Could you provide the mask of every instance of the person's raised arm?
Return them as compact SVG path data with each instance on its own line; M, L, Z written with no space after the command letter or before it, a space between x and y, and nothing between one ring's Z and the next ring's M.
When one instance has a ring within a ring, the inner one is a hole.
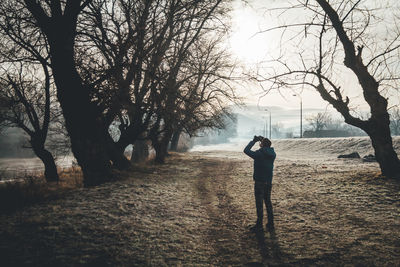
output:
M253 140L249 142L247 146L245 147L244 152L245 154L254 159L256 156L256 152L252 151L251 148L253 147L257 140L257 138L258 137L254 136Z

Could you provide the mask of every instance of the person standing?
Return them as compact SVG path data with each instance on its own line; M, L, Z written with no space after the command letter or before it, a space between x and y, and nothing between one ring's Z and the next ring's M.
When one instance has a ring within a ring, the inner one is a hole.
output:
M273 147L271 147L271 141L267 138L260 136L254 136L254 137L245 148L243 152L254 160L253 178L254 182L254 191L256 206L257 216L257 220L255 225L250 229L255 230L261 230L263 227L263 203L265 203L267 214L268 222L266 228L272 230L274 227L273 210L271 200L271 194L273 173L274 161L276 157L276 154ZM260 149L253 151L251 149L258 140L260 143Z

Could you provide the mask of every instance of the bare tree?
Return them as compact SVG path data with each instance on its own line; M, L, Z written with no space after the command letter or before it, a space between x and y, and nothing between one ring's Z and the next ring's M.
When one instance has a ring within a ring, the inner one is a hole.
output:
M88 186L98 184L111 179L110 158L104 146L105 138L99 118L101 113L97 106L91 102L92 87L84 83L76 68L75 45L77 30L78 17L92 0L68 0L64 1L58 0L41 1L29 0L13 0L11 1L2 1L0 7L4 16L8 20L20 21L24 23L21 28L16 28L14 32L20 31L18 39L23 41L25 36L29 36L33 33L42 34L49 48L48 52L52 73L57 90L57 96L65 119L65 123L71 142L72 151L84 174L84 184ZM32 46L37 45L34 41L28 44Z
M388 29L388 25L379 24L380 20L384 22L383 17L393 13L377 7L380 3L372 1L365 2L348 0L344 1L335 1L318 0L314 1L299 1L294 5L285 9L289 12L300 9L309 21L277 26L275 29L296 29L295 34L290 36L288 42L295 41L296 47L292 48L297 53L298 61L293 61L293 54L289 54L290 59L282 56L274 61L281 65L275 69L275 73L271 73L262 80L270 82L270 89L312 87L343 116L346 123L358 127L367 133L371 139L375 154L383 175L390 177L399 177L400 171L400 162L393 148L389 125L388 102L384 92L390 88L397 88L398 72L398 55L400 44L400 33L395 23L393 29ZM365 101L370 106L370 116L367 120L359 117L353 109L350 98L346 94L355 89L340 81L345 69L349 70L357 80ZM391 31L385 39L380 39L377 33L381 31L384 26L387 31ZM397 12L395 8L390 11Z
M47 181L56 181L59 179L53 154L45 146L49 139L48 137L52 127L52 123L59 122L58 104L55 98L55 92L48 60L48 46L40 32L32 26L33 22L31 17L27 13L23 11L17 14L14 13L9 1L0 5L0 36L1 40L0 61L0 80L1 124L6 127L17 127L23 130L30 138L29 143L36 156L42 160L45 168L45 177Z
M109 136L105 144L111 154L114 165L118 168L126 168L130 165L123 153L126 147L134 142L137 137L145 130L151 116L151 104L148 100L148 96L154 85L154 72L157 68L170 39L166 34L172 22L168 13L171 8L156 1L142 1L98 0L91 3L84 15L79 29L80 33L78 51L80 55L79 70L87 83L92 85L96 89L92 92L94 100L103 113L102 122L102 131L108 135L110 125L116 121L118 125L118 133L113 141Z
M310 116L306 118L306 120L309 124L312 130L317 132L322 130L328 128L332 121L332 119L329 113L320 113L320 112L314 115L310 115Z
M158 113L161 117L160 124L159 137L156 130L151 131L151 139L156 152L156 161L163 163L169 143L174 136L173 149L179 139L180 132L184 131L191 136L201 129L206 128L224 128L223 118L230 113L226 107L228 103L232 103L238 100L234 92L233 83L234 78L232 75L235 65L230 62L229 57L219 46L222 40L221 35L217 38L211 36L209 28L202 28L194 25L192 36L186 33L173 47L164 67L165 78L164 87L160 100L157 104ZM204 18L205 20L213 14L209 12Z
M0 10L2 15L0 23L18 45L19 49L28 50L40 46L57 90L57 95L71 142L72 151L84 173L84 184L88 186L98 184L110 179L111 164L122 168L130 165L122 154L127 146L134 143L141 135L153 136L155 146L159 143L161 153L165 152L172 134L177 126L174 105L187 98L179 91L185 81L187 58L193 45L207 33L215 32L215 25L210 22L221 21L221 15L226 15L225 1L200 1L190 0L180 1L170 0L166 1L100 0L50 0L46 1L24 0L1 1ZM110 124L118 122L119 138L114 141L110 133ZM218 102L213 96L212 101Z
M50 75L46 64L42 64L43 73L37 73L37 69L32 73L22 66L23 62L13 64L17 69L15 74L9 72L3 73L0 77L0 100L8 110L3 113L3 120L2 124L9 127L16 127L20 128L26 132L30 138L29 142L36 156L43 162L45 169L45 177L47 181L58 181L59 179L54 158L50 151L45 148L45 144L47 139L51 117L51 105L54 104L54 96L51 95L51 90ZM43 82L37 79L36 76L45 76L45 81ZM32 69L34 67L28 66Z
M122 154L126 147L131 144L149 128L149 124L157 121L155 117L155 102L160 101L167 96L162 91L160 82L161 78L158 71L164 63L167 52L171 45L173 39L191 31L190 26L191 21L201 20L201 12L206 13L213 8L197 1L126 1L115 0L111 1L94 1L89 7L89 11L84 18L82 30L82 51L87 54L89 53L96 56L82 57L86 59L81 66L81 73L88 73L87 78L100 90L95 90L98 104L105 114L103 121L105 130L114 120L118 120L120 134L115 143L117 153ZM96 76L92 79L93 68L88 69L87 66L93 65L93 61L98 65L93 67L101 73L100 78Z
M227 104L240 104L241 99L235 94L235 84L239 78L234 76L236 66L228 53L218 46L221 42L220 37L213 39L209 38L197 41L186 61L186 65L183 71L187 78L182 85L179 91L179 96L175 106L176 110L174 113L176 124L174 128L175 130L171 140L171 150L176 150L180 134L185 133L191 137L196 135L200 131L206 129L224 129L228 121L227 118L231 120L235 119Z
M110 124L117 120L120 135L114 141L118 154L122 154L125 149L129 144L133 144L145 134L151 139L159 155L165 154L178 119L176 105L186 100L180 97L180 89L187 78L186 66L191 47L207 32L215 31L215 28L210 28L210 21L217 21L225 12L224 1L177 1L171 0L163 2L157 1L128 1L114 0L110 1L98 0L92 2L82 18L78 49L82 55L79 69L82 76L95 88L93 96L103 113L103 130L107 131ZM165 157L161 156L156 159Z

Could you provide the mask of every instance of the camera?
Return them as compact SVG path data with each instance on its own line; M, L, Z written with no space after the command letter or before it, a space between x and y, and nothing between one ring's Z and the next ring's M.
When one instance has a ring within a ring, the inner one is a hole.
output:
M265 138L262 136L254 136L253 140L256 141L261 141Z

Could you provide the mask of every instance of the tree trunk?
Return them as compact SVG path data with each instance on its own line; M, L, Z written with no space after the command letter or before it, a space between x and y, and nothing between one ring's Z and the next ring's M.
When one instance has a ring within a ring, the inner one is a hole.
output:
M76 159L82 170L84 177L84 186L94 186L109 181L111 178L111 165L110 160L104 148L104 142L100 142L96 137L93 141L89 136L82 135L80 140L79 136L71 137L72 150Z
M134 163L146 161L145 160L149 157L149 148L147 144L146 140L136 140L134 144L131 158L131 162L136 162Z
M156 150L155 162L160 164L164 164L165 162L165 157L167 156L168 146L169 142L161 141L160 143L154 146L155 152Z
M132 166L129 160L125 157L124 152L125 151L116 151L113 149L114 150L110 152L111 159L113 163L113 167L119 170L126 170L130 168Z
M113 164L113 167L119 170L126 170L130 168L131 164L129 160L124 156L125 147L119 147L113 140L111 136L110 136L107 131L106 136L107 142L106 147L107 145L107 151Z
M169 131L167 130L161 140L154 143L153 146L156 152L155 162L161 164L165 163L165 158L168 154L168 146L172 135L172 131Z
M89 186L98 185L111 179L111 169L110 158L105 148L106 140L102 131L101 117L101 113L90 100L90 88L84 85L75 67L73 47L73 40L62 35L68 34L58 30L50 40L51 60L54 78L57 89L57 94L63 113L65 119L66 127L70 136L72 151L78 163L82 169L84 177L84 185Z
M375 152L375 157L380 167L382 174L387 177L396 178L400 178L400 161L393 147L392 138L390 133L389 122L385 123L380 120L377 121L379 122L372 124L368 133L372 142L373 147Z
M38 144L31 143L34 152L39 159L43 162L45 168L45 172L44 173L46 181L49 182L59 181L59 178L54 158L50 152L43 147L45 146Z
M94 90L93 87L84 85L82 80L76 68L74 51L75 47L75 39L77 32L78 17L83 7L91 1L85 1L85 4L77 0L69 0L62 3L65 3L64 13L59 9L60 5L55 1L48 5L51 10L45 9L42 6L41 1L24 1L25 5L35 19L37 25L46 36L49 46L52 72L57 89L57 96L64 115L66 127L71 141L71 149L81 168L84 176L84 185L89 186L96 185L110 180L111 176L111 165L110 158L105 147L106 139L102 131L102 121L101 123L102 111L95 104L91 103L91 96Z
M170 150L172 151L176 151L178 150L178 146L179 140L181 134L181 130L177 130L173 135L171 141L171 145Z

